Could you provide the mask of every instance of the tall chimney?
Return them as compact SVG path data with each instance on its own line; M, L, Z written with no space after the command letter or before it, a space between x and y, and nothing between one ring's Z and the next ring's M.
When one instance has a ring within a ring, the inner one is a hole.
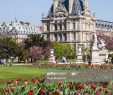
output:
M74 1L75 0L68 0L68 1L69 6L68 4L69 11L68 9L69 13L70 14L71 14Z
M57 7L59 0L53 0L53 11L55 15L55 10Z

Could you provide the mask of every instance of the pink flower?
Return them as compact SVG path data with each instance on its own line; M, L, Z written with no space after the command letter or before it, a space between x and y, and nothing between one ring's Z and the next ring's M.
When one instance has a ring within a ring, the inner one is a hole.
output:
M39 92L42 93L46 93L46 91L45 90L41 88Z
M73 95L80 95L80 93L76 93Z
M112 87L113 89L113 84Z

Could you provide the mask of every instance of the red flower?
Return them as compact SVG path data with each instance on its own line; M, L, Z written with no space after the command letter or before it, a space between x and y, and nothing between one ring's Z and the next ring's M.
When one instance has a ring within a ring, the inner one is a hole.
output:
M84 84L80 84L80 89L84 89Z
M88 90L84 91L87 93L90 93L90 91Z
M99 91L102 91L103 89L104 88L99 88Z
M88 85L92 83L90 82L89 80L87 83Z
M93 89L96 89L98 87L95 85L91 85L92 90Z
M11 80L12 84L14 81L15 80Z
M54 94L56 95L60 95L60 92L57 90L55 90Z
M105 90L105 94L107 94L111 92L109 90Z
M13 94L15 90L12 86L11 91Z
M0 82L5 83L5 81L3 80Z
M59 84L60 87L62 84L62 82L57 83Z
M28 94L29 95L33 95L34 90L32 89L31 88Z
M31 82L35 83L37 81L34 79L32 79Z
M33 95L33 93L29 92L28 95Z
M16 84L19 84L21 80L22 79L17 79L16 82Z
M39 78L37 79L40 84L40 79Z
M47 92L43 89L39 89L41 90L38 92L42 93L46 93Z
M80 84L78 82L76 85L76 90L79 90L80 88Z
M31 88L29 92L33 93L35 91L32 89Z
M7 92L10 90L8 88L4 88L4 91Z
M84 89L84 84L78 84L80 83L76 84L76 90Z

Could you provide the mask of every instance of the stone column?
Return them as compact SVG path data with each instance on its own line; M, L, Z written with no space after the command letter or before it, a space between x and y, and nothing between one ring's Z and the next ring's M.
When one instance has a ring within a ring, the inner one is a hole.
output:
M69 41L72 42L73 40L73 36L72 32L69 32L69 36L67 37L69 37Z

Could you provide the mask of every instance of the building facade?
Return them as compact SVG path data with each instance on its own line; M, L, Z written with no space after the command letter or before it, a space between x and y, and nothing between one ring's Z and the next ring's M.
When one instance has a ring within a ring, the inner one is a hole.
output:
M98 20L96 18L94 14L92 14L92 13L88 6L88 0L53 0L53 3L47 16L45 18L43 15L42 19L42 23L44 30L43 34L45 34L46 35L48 40L55 41L57 41L69 43L74 43L77 45L75 46L82 45L89 46L89 44L91 44L93 36L92 36L95 31L97 34L101 33L105 33L107 35L111 35L113 32L113 22Z
M11 23L7 23L3 22L0 26L0 36L3 37L1 36L6 37L11 37L16 38L18 44L19 43L23 41L23 40L27 38L28 35L33 34L40 34L41 33L40 28L32 25L28 22L24 22L22 21L18 22L15 20L16 21L11 21Z

